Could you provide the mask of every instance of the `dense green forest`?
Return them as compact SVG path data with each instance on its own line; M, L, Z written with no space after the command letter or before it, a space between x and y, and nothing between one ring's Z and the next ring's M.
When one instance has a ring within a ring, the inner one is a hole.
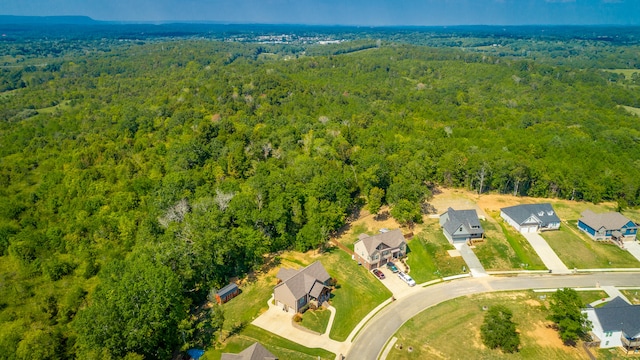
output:
M639 78L598 70L605 57L581 58L580 65L543 55L557 40L515 38L538 52L539 59L455 47L415 45L389 38L379 42L365 35L363 39L333 45L267 44L160 38L150 41L86 40L53 40L60 51L52 55L52 47L18 37L1 43L4 65L0 69L0 301L0 359L54 359L169 358L177 350L207 343L216 324L214 316L192 316L212 289L225 285L231 277L245 275L263 265L265 255L287 249L306 250L319 247L361 207L389 203L393 215L405 224L414 221L434 188L443 186L527 196L563 198L594 202L615 201L622 207L640 204L640 121L621 106L640 108ZM636 45L608 44L604 48L623 54L612 64L633 69L639 63ZM565 40L569 49L592 39ZM468 41L462 35L446 41Z

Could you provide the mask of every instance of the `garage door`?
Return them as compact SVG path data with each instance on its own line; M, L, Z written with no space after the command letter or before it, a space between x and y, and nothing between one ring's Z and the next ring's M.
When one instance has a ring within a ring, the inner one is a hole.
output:
M521 228L521 232L524 233L535 233L536 231L536 227L534 226L525 226Z

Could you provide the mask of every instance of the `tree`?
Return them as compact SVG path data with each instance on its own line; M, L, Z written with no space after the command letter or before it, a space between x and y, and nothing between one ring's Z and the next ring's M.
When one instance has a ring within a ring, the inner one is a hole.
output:
M397 203L390 211L391 215L400 223L406 225L411 226L415 223L420 223L422 220L422 216L420 204L411 202L405 199L400 199Z
M377 187L373 187L369 192L367 200L367 210L372 214L376 216L380 210L385 193L384 190Z
M92 352L107 350L110 355L119 359L130 353L142 354L147 358L169 358L178 341L177 325L186 315L182 300L181 285L176 274L167 267L154 262L144 254L135 254L124 261L115 261L107 265L100 274L101 282L94 294L92 304L79 313L74 324L78 333L79 357L92 357Z
M519 334L516 330L516 325L512 320L513 315L511 310L502 305L497 305L491 307L485 315L484 321L481 327L481 336L484 344L491 349L501 348L504 352L512 353L518 351L520 340Z
M551 314L547 317L558 326L561 338L565 344L574 344L579 339L584 339L588 334L591 329L591 323L587 320L587 315L581 312L583 305L578 293L573 289L567 288L557 290L551 297L550 308Z

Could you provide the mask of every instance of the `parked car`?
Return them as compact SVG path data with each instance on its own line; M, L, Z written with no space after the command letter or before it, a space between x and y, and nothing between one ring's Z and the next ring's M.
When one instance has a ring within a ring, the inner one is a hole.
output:
M407 274L403 272L398 272L398 276L410 286L415 286L416 284L412 277Z
M388 269L392 271L394 273L398 273L399 270L393 262L388 262L386 265Z
M385 276L383 272L378 269L373 269L372 272L375 276L381 280L385 279Z

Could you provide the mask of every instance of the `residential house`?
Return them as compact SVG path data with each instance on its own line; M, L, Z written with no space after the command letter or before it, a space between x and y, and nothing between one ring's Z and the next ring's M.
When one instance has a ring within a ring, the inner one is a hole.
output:
M560 220L550 203L543 203L541 204L526 204L518 205L501 209L500 216L509 224L522 233L535 233L539 231L556 230L560 228Z
M267 350L264 346L257 342L252 345L241 352L237 354L223 353L220 360L278 360L278 358Z
M354 259L365 267L370 270L384 265L388 262L402 257L406 255L407 245L404 237L400 229L388 231L382 231L378 234L371 236L367 234L360 234L357 241L354 244Z
M590 307L582 311L587 314L588 319L592 324L592 334L595 341L600 341L600 348L622 347L628 351L633 351L640 350L640 305L632 305L628 303L620 297L616 297L601 307L595 308Z
M331 282L331 278L320 262L316 261L310 265L300 270L281 268L278 273L276 278L281 282L274 287L274 300L276 305L289 312L304 312L311 303L318 306L329 300L331 289L328 287Z
M476 210L455 210L449 207L447 211L441 215L439 221L445 236L451 243L464 243L470 240L484 238L484 231L480 223Z
M629 240L635 240L637 233L638 227L635 223L618 212L600 213L595 213L589 210L585 210L581 215L582 216L578 221L578 228L583 231L595 240L612 240L616 241Z
M215 296L217 304L222 304L227 302L236 296L240 293L240 291L238 287L235 283L231 283L229 284L218 291L217 291Z

